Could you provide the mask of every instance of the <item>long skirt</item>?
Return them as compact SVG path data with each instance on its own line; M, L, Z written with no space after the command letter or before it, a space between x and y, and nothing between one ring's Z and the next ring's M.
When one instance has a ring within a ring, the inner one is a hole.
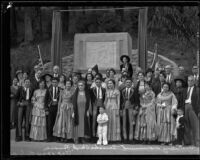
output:
M45 110L37 107L36 105L34 108L33 106L32 115L31 127L30 134L30 138L32 138L34 140L45 140L47 138L46 123Z

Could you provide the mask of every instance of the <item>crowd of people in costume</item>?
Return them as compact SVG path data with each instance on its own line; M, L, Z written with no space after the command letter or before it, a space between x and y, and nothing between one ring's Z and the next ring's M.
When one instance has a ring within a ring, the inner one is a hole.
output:
M70 143L96 143L99 145L105 145L115 143L123 143L136 144L140 143L147 144L178 145L180 146L187 145L199 146L199 119L200 115L199 82L198 68L194 65L190 76L186 74L183 66L179 66L179 75L173 76L173 69L169 64L162 68L160 67L154 70L149 67L146 71L138 70L134 74L129 56L123 55L120 59L122 63L120 66L120 76L116 76L116 71L112 68L108 68L104 77L98 70L98 65L88 69L87 73L83 73L73 72L69 77L64 73L60 73L59 66L54 66L52 72L43 71L36 65L33 72L30 74L25 71L17 70L16 75L11 86L11 128L16 128L16 141L37 141Z

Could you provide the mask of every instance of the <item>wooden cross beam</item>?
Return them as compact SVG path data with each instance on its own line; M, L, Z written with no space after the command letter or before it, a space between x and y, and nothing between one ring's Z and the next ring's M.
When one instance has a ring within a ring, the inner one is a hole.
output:
M51 52L51 61L53 65L57 65L60 67L60 71L62 71L62 58L61 54L62 42L62 27L61 12L65 12L82 11L92 11L97 10L101 11L106 10L111 10L116 9L114 10L127 9L139 9L139 13L138 32L138 49L139 65L143 70L144 71L146 70L147 62L147 14L148 8L146 7L126 7L124 8L118 8L98 9L77 9L69 10L71 9L65 10L56 10L53 12L52 27L52 33Z

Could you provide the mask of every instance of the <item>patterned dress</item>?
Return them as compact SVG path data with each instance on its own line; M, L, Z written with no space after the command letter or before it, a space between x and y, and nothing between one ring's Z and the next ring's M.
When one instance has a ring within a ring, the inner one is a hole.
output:
M173 116L173 111L177 109L177 103L178 103L176 98L174 94L171 92L167 95L163 95L162 92L157 96L157 131L158 141L161 142L166 142L164 143L172 142L174 136L175 138L176 136L176 124L175 119ZM161 104L163 105L165 106L161 106Z
M30 137L31 138L35 140L45 140L47 138L46 123L46 118L44 106L45 105L44 102L46 91L46 89L43 90L37 89L34 93L32 100L33 103L32 116L31 126Z
M73 138L73 120L72 115L73 111L73 107L71 99L72 95L72 90L69 91L65 89L66 90L63 90L60 96L58 107L58 110L55 123L53 130L53 134L54 136L64 138L69 139Z
M119 91L115 89L116 90L107 90L106 94L106 98L105 102L106 112L108 115L109 122L108 123L108 140L111 141L119 141L121 140L120 131L120 118L119 114L120 100L120 93Z
M139 113L136 125L135 139L140 140L147 140L152 141L156 139L156 119L155 102L155 95L153 91L147 91L141 96L140 101L141 107Z

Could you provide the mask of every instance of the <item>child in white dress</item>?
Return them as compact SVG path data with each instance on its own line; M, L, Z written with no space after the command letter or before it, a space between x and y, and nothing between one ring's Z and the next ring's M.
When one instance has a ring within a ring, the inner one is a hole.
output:
M106 145L108 144L107 137L108 120L108 116L105 112L105 108L102 106L100 106L99 110L100 114L97 116L97 120L98 126L97 133L99 138L97 142L97 145Z

